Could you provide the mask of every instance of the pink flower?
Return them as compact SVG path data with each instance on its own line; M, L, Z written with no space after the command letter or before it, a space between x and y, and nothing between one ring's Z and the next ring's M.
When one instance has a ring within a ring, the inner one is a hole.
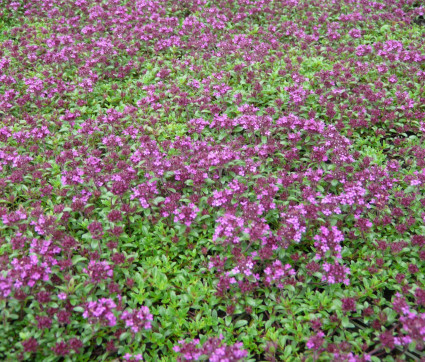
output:
M61 300L66 300L67 298L67 297L66 293L62 292L58 294L58 298Z
M149 313L149 308L143 305L139 310L129 311L124 311L121 316L121 320L125 321L125 326L130 327L133 332L136 333L143 329L151 329L152 327L150 322L153 321L153 315Z
M125 361L143 361L143 359L142 354L137 354L133 355L129 353L126 353L123 357Z
M324 333L321 331L320 330L317 334L311 337L310 338L306 344L306 346L307 348L317 350L323 345L324 341Z
M349 31L349 35L353 38L358 39L356 38L361 38L361 30L357 29L352 29Z
M83 272L88 274L94 283L98 283L111 278L113 277L113 270L107 261L99 261L91 260L88 266L88 267L83 269Z
M183 206L178 209L175 211L174 222L178 223L182 223L189 227L196 218L200 210L192 203L191 203L187 206Z
M395 75L391 75L388 79L389 82L393 84L397 83L398 80L396 76Z
M324 263L323 266L323 270L324 272L322 277L322 281L326 281L330 284L343 283L347 285L351 284L348 278L348 274L350 274L350 269L344 265L340 265L336 260L334 264Z
M107 298L102 298L97 301L93 301L86 303L85 307L85 311L83 313L83 317L89 320L91 324L97 323L101 323L103 325L112 326L116 326L116 318L112 310L116 308L115 302L111 299Z

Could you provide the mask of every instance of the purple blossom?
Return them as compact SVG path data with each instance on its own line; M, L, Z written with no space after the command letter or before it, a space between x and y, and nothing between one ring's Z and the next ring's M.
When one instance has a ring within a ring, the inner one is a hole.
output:
M222 343L223 337L222 335L218 338L210 338L201 346L199 346L199 339L195 339L189 342L182 340L178 342L179 344L173 347L174 351L179 354L178 361L197 361L202 357L207 357L209 361L216 362L221 362L225 361L234 362L243 360L243 358L247 356L248 352L242 349L243 345L242 343L236 343L233 345L226 345Z
M38 348L39 345L37 341L34 337L32 337L22 342L22 346L24 347L24 352L36 352Z
M113 311L117 306L113 300L108 298L101 298L97 301L93 301L86 303L84 312L83 313L83 317L89 320L91 324L97 323L101 323L103 325L112 327L116 325L117 321Z
M153 321L153 315L149 313L149 307L142 306L139 310L129 311L125 311L122 313L120 318L125 322L125 326L130 328L134 333L138 333L142 329L152 329L150 321Z
M143 208L145 208L145 209L150 207L149 202L155 195L159 194L159 192L157 188L157 181L153 181L151 182L147 182L140 184L136 187L132 189L134 193L130 196L130 200L137 198L140 202Z
M292 277L296 275L295 271L290 264L282 265L281 260L276 260L270 265L265 268L264 272L265 276L264 280L267 286L274 283L280 288L284 287Z
M342 308L344 312L355 311L356 311L356 303L354 298L342 298Z
M342 249L340 244L344 239L343 235L335 225L329 228L322 226L320 227L321 234L313 236L315 241L314 245L317 251L316 260L324 258L327 252L331 252L331 256L333 253L337 259L342 259L341 252Z
M225 214L225 215L217 219L216 224L218 225L213 236L213 241L217 241L219 239L224 239L224 243L229 243L238 244L240 240L239 236L241 232L244 225L244 219L236 216L232 214Z
M199 212L200 211L198 207L192 203L191 203L187 206L183 206L175 210L174 222L178 223L182 223L189 227L190 227L196 218Z
M126 353L123 357L125 361L143 361L143 357L142 354L134 354Z
M89 275L90 278L93 283L99 283L108 279L113 278L113 269L109 264L107 261L99 261L91 260L86 268L83 269L83 272Z
M70 349L67 343L63 342L57 342L53 348L52 349L55 354L59 356L65 356L69 354L70 353Z
M361 30L357 29L352 29L349 31L349 35L353 38L358 39L356 38L361 38Z
M323 264L323 272L322 281L324 281L330 284L343 283L348 286L350 283L348 276L350 273L350 269L347 267L338 263L339 262L335 261L334 264L326 263Z
M98 240L102 238L103 236L103 227L101 223L97 221L95 221L88 225L88 229L92 235L92 237L94 240Z
M321 331L320 330L317 334L311 337L310 338L307 342L306 345L307 348L315 350L319 350L320 346L321 348L324 342L324 338L322 338L326 335Z

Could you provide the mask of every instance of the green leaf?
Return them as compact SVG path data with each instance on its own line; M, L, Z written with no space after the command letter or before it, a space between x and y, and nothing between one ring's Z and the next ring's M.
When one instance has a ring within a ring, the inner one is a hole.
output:
M271 317L270 318L270 319L266 321L265 326L265 328L266 330L271 327L271 326L275 321L275 317L273 316Z
M166 199L164 197L158 196L160 197L156 197L153 201L154 204L157 205L161 202L162 202Z
M122 341L131 336L131 333L129 332L125 332L121 334L119 338L120 340L121 341Z
M88 259L84 257L79 255L77 255L73 257L72 260L72 264L75 265L82 261L86 260Z
M230 325L232 321L232 317L230 316L226 316L225 318L225 322L226 326L230 326Z
M240 320L235 323L235 328L239 328L247 324L248 322L245 320Z
M353 328L356 326L350 322L348 317L346 316L344 316L341 320L341 324L343 328Z

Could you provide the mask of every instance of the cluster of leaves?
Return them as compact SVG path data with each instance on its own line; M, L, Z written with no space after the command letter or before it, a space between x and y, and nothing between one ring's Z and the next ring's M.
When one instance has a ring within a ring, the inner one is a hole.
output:
M0 0L2 33L0 37L0 316L0 358L7 360L187 360L314 360L387 361L424 358L425 336L425 212L425 31L420 22L425 7L416 1L187 0Z

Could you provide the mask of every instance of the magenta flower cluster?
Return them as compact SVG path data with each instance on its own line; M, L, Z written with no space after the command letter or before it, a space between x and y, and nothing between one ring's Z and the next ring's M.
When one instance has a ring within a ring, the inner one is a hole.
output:
M423 279L425 254L425 107L425 41L420 26L425 10L420 0L391 1L204 0L0 1L0 113L0 336L0 360L104 359L134 361L170 356L182 360L239 361L247 358L285 360L296 354L300 359L364 361L410 354L419 359L425 344L425 287ZM185 337L225 332L226 336L185 342Z
M222 341L223 337L222 335L218 338L210 338L200 346L200 339L195 339L189 342L182 340L178 342L179 344L174 346L173 350L179 354L178 361L195 361L207 359L212 362L218 362L227 361L231 362L242 361L247 355L247 351L241 349L243 343L237 343L232 346L225 345Z

